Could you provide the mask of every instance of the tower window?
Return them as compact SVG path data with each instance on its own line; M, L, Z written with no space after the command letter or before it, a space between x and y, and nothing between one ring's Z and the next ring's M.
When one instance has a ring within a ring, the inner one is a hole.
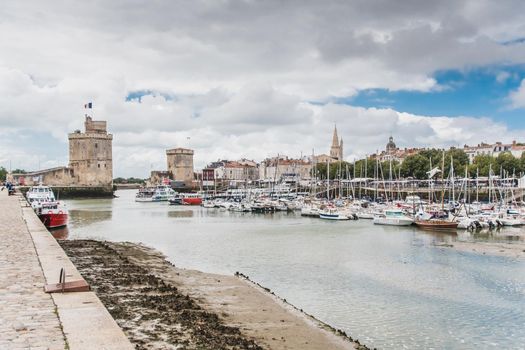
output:
M95 143L95 148L98 148L98 143Z
M100 164L98 164L98 168L100 168Z

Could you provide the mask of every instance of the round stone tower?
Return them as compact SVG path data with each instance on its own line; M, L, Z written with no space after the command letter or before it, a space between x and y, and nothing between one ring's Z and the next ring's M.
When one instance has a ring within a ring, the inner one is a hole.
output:
M184 182L185 186L191 186L194 179L194 174L193 159L194 151L190 149L180 148L176 148L174 149L170 149L166 151L167 159L167 166L168 172L173 180L178 181Z
M93 121L91 117L86 116L84 134L79 130L69 134L69 166L73 171L73 185L82 186L91 186L111 188L113 183L112 160L112 143L113 135L107 133L106 126L106 121Z

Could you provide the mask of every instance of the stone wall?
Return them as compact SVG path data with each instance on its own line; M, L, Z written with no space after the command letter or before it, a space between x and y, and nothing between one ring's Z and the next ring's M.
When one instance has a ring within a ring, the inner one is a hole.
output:
M59 167L55 168L38 171L31 172L24 174L10 174L8 180L23 185L32 186L37 185L40 183L51 186L67 186L71 184L73 180L73 173L72 169L65 167Z

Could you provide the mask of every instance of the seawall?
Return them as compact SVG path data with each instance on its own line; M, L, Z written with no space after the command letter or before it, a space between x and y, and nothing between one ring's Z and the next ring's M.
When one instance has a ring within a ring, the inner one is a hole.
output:
M22 196L8 196L4 190L0 194L0 245L1 249L0 262L0 349L65 349L80 350L87 349L130 350L134 348L94 292L53 293L49 294L44 292L44 285L58 283L60 271L64 267L66 274L66 281L82 280L81 275L54 238L44 226Z

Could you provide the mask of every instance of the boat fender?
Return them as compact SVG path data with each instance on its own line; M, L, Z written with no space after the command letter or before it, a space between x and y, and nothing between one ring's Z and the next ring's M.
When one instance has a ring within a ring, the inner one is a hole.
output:
M480 223L478 222L480 221L474 221L474 223L477 229L481 229L482 227Z
M47 214L53 214L53 213L50 209Z
M496 219L496 222L498 227L502 227L503 226L500 220L498 219Z
M489 228L492 229L496 226L495 225L492 221L489 221L488 224L489 224Z
M58 214L63 214L63 211L59 210L61 211L58 211Z

